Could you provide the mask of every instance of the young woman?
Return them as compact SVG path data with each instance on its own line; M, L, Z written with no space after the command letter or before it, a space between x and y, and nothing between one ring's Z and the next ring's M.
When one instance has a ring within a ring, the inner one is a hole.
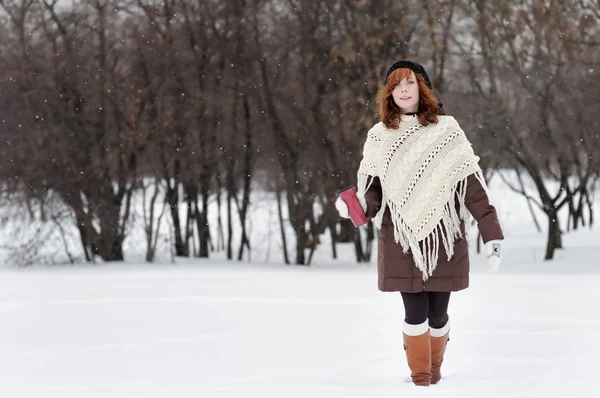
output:
M450 323L447 311L451 292L463 290L469 286L469 259L465 223L469 213L475 218L482 236L492 270L497 269L500 263L502 232L495 209L490 203L478 158L457 121L452 116L444 115L425 70L419 63L401 59L390 67L377 99L380 107L380 121L369 130L363 150L363 156L358 172L358 197L368 219L372 219L379 232L378 251L378 286L381 291L401 293L405 310L403 333L404 346L413 383L420 386L435 384L441 379L441 367L449 337ZM348 207L339 197L335 204L341 217L348 218Z

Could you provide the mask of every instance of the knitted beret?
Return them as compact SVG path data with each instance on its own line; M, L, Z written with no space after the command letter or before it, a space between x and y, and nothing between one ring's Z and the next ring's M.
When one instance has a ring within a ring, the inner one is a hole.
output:
M388 76L395 70L401 68L407 68L411 70L416 74L418 74L422 76L428 88L432 90L432 85L426 72L423 66L416 62L405 59L400 60L391 65L385 77L384 84L387 83Z

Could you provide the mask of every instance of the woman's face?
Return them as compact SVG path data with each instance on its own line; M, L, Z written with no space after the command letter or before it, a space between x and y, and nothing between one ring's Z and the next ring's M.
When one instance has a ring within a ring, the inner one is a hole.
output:
M419 103L419 89L417 80L413 71L411 71L409 76L398 83L391 93L396 104L400 109L402 113L413 113L418 111Z

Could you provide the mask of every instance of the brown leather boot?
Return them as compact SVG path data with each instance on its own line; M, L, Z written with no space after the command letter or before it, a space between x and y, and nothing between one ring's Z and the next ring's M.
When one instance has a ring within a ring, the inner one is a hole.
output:
M429 386L431 383L431 342L428 324L420 325L409 325L405 324L405 332L403 333L404 347L406 353L408 365L411 371L411 378L414 384L418 386ZM424 329L427 330L423 333L416 335L415 334ZM408 331L406 327L408 325Z
M431 380L431 384L437 384L441 379L441 367L446 349L447 343L449 340L449 322L441 329L430 328L431 344L431 365L432 363L431 372L432 373Z

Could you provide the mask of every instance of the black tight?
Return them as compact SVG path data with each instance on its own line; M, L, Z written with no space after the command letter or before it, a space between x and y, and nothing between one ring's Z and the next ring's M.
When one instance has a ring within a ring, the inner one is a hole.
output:
M401 293L405 309L405 323L412 325L419 325L423 323L428 319L429 326L436 329L444 327L448 321L448 316L447 312L450 296L450 292L422 292L418 293Z

